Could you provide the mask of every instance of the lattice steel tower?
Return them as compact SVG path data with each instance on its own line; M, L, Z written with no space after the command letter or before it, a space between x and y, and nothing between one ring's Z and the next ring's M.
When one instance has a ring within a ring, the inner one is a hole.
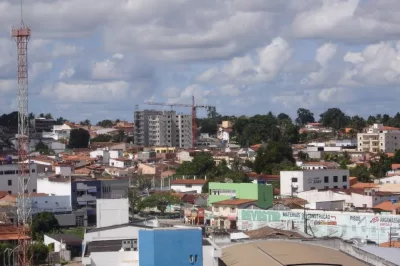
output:
M30 208L27 203L29 196L28 184L30 183L30 169L28 160L29 146L29 132L28 109L28 65L27 54L28 42L30 38L31 32L28 26L24 24L22 13L22 0L21 1L21 24L17 26L12 26L12 35L17 45L18 69L18 124L18 162L19 168L17 213L18 217L19 238L18 245L18 266L31 266L31 255L28 254L29 239L25 237L30 235L30 219L31 215Z

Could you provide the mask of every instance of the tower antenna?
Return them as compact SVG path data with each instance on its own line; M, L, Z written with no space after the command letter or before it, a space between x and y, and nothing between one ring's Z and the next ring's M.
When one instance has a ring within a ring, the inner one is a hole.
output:
M28 44L31 34L29 27L27 27L23 21L23 0L20 1L20 14L21 24L17 26L12 26L12 36L16 42L17 48L18 72L17 70L18 84L18 132L17 136L18 140L17 144L18 154L18 169L19 167L18 184L17 213L18 219L18 266L31 266L31 255L28 255L28 249L30 241L30 235L31 210L27 201L30 199L30 193L29 189L30 185L30 174L31 172L29 160L29 133L28 110L28 67L27 52Z

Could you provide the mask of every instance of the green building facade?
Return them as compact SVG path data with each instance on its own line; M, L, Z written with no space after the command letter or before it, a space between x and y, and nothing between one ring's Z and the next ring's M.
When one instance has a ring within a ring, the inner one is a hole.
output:
M253 199L257 201L257 205L261 208L270 208L273 204L273 189L272 185L263 184L247 183L223 183L209 182L209 189L208 206L215 202L234 198L239 199Z

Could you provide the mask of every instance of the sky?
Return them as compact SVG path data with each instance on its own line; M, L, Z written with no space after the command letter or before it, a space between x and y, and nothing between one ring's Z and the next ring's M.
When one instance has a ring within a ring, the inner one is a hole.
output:
M93 122L108 118L132 120L135 104L139 109L150 108L165 110L171 107L149 106L143 103L149 101L190 104L193 94L198 104L217 106L217 112L226 115L248 115L284 112L294 117L298 108L308 108L317 116L328 108L337 107L349 115L392 114L397 113L400 76L400 1L392 0L173 0L24 0L23 21L33 30L28 49L29 71L29 111L35 113L51 113L56 117L61 116L75 122L87 119ZM11 27L20 23L20 1L0 0L0 114L18 110L17 98L18 88L16 78L17 62L15 41L11 38ZM180 108L177 112L190 113L190 108ZM206 111L199 111L200 117Z

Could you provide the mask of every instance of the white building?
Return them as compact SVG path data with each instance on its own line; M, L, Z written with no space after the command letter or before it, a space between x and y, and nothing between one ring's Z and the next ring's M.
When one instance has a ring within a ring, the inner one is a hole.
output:
M64 196L71 196L71 180L68 178L64 178L50 179L46 177L42 177L44 178L39 178L37 181L37 189L38 193L44 193L53 195Z
M64 124L62 125L54 125L53 127L53 131L51 132L42 132L42 137L45 138L52 138L56 140L63 139L69 139L70 133L72 129L68 124Z
M353 208L372 208L378 204L392 199L393 197L392 193L378 191L378 188L374 189L366 189L358 191L354 190L346 191L347 190L339 191L323 191L313 190L301 192L297 194L298 197L308 201L307 208L312 209L336 210L340 210L340 206L345 210ZM344 203L339 203L340 201L344 201ZM328 208L329 205L331 209ZM331 205L328 204L331 202Z
M128 158L117 158L113 159L110 159L109 161L109 165L113 167L124 168L130 167L133 166L133 160Z
M394 176L386 177L385 178L375 179L374 182L378 184L400 184L400 176L398 175Z
M358 151L367 152L377 152L381 151L386 152L393 152L397 151L400 147L400 130L397 128L384 126L381 124L375 124L369 128L366 133L357 133L357 143Z
M292 195L297 195L297 193L310 190L321 189L326 189L349 188L349 170L335 169L322 169L320 170L307 170L285 171L280 171L280 193L287 196Z
M42 212L50 212L55 213L68 212L72 211L71 202L71 197L69 196L50 196L52 195L47 196L35 195L27 199L26 204L27 206L31 208L31 213L34 214ZM17 204L19 204L19 200L17 197Z
M108 165L110 159L114 159L118 158L123 157L123 151L121 150L110 150L107 148L105 149L99 149L90 152L90 157L93 158L102 158L102 163Z
M207 180L199 179L175 179L177 180L173 180L169 183L171 184L171 189L177 192L192 192L200 194L202 191L203 186L207 183Z
M19 174L18 176L19 169L19 165L15 163L10 164L0 164L0 191L8 191L9 194L17 194L19 191ZM27 184L27 188L26 193L33 193L37 192L37 165L34 163L30 163L26 165L28 165L29 169L25 169L27 170L26 176L30 175L29 182L27 178L26 180ZM28 173L29 170L29 175Z
M127 224L129 221L129 206L128 199L126 198L124 199L97 199L96 206L97 224L96 226L97 228L109 226Z

